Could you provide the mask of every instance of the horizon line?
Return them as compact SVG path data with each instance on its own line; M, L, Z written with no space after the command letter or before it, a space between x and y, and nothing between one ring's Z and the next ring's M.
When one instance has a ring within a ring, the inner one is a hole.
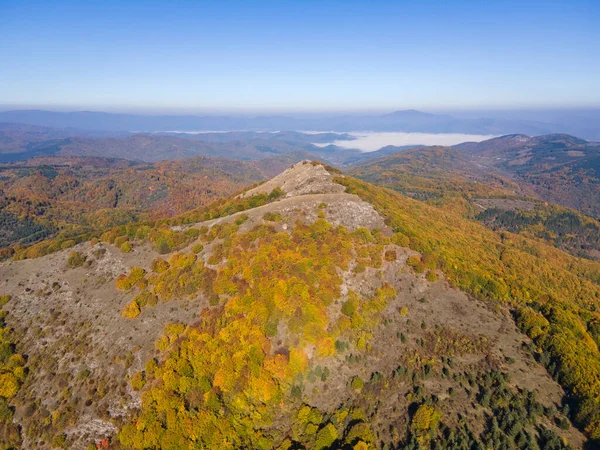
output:
M397 112L417 112L435 114L441 114L453 112L503 112L517 111L521 112L554 111L588 111L600 110L600 104L596 105L528 106L483 106L473 107L465 106L445 107L441 106L435 107L414 107L380 108L376 107L339 109L335 108L327 109L305 109L301 108L285 109L221 108L212 108L188 110L170 107L159 109L152 107L125 107L95 106L80 108L64 105L0 105L0 113L23 111L61 113L96 113L158 116L246 115L279 115L302 114L391 114Z

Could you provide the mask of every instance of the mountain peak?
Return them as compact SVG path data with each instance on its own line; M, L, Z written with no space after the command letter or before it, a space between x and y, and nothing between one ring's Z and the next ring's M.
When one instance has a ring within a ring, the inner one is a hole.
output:
M562 133L554 133L535 137L534 139L536 143L541 144L556 143L560 143L572 145L585 145L589 143L587 141L568 134Z
M413 109L409 109L405 110L397 110L387 114L384 114L384 117L391 117L412 118L431 117L435 117L438 115L420 111Z
M241 197L246 197L262 193L270 193L275 189L280 188L284 193L285 197L292 197L310 194L338 194L344 192L344 187L338 184L333 181L335 168L326 168L323 164L306 160L304 160L292 166L280 174L255 188L249 190L242 194Z

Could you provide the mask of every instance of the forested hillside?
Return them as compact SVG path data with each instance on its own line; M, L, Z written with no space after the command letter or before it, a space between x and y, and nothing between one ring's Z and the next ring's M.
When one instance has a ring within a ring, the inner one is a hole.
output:
M553 134L533 137L521 135L510 135L478 143L468 143L455 146L473 162L509 177L521 185L531 190L541 199L575 209L585 214L600 218L600 191L599 186L600 144L562 134Z
M595 259L599 257L600 244L599 240L600 222L575 210L562 207L547 202L548 189L541 193L536 182L528 183L521 177L516 177L505 171L498 171L472 159L474 154L481 159L495 160L485 149L495 155L521 148L526 137L520 136L508 136L479 144L465 144L459 147L472 149L473 155L469 155L455 148L437 147L425 147L408 150L347 168L347 173L372 183L390 188L410 197L423 200L433 205L453 205L458 208L463 208L465 216L479 220L496 231L504 230L542 239L574 255ZM551 189L559 193L562 188L558 183ZM579 200L574 209L583 201L595 202L593 197L587 200ZM573 203L565 200L564 205ZM579 190L586 188L579 186Z
M533 236L489 229L474 217L463 191L447 201L440 197L423 202L347 176L317 163L304 162L242 196L225 199L172 218L134 223L108 230L98 238L63 251L44 241L1 265L7 328L15 353L25 353L24 363L3 370L13 381L2 436L27 448L197 448L528 448L551 449L592 447L600 437L600 377L599 328L600 264L573 256ZM13 418L22 431L10 427Z
M46 158L31 159L27 163L0 166L0 248L31 244L48 237L59 236L65 241L90 232L102 230L108 227L143 219L173 216L211 202L220 197L228 195L252 183L258 182L283 170L289 162L285 159L268 161L260 168L253 164L231 160L200 157L149 164L132 162L119 159L91 158Z

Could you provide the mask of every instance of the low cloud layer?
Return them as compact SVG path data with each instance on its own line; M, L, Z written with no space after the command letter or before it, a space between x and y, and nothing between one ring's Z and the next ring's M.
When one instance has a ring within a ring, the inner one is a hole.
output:
M347 141L347 140L334 141L329 143L314 144L320 146L334 145L345 148L357 149L367 152L378 150L383 147L390 145L398 146L415 145L437 145L450 146L465 142L472 141L478 142L496 137L492 135L481 135L450 133L441 134L419 133L395 132L351 132L350 134L356 137L356 140Z

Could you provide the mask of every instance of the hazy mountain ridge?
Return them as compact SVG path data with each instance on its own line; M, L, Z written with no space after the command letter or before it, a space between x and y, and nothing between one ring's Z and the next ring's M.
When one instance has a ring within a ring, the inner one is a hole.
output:
M349 158L358 157L363 153L358 150L344 149L333 146L319 147L311 142L327 142L338 139L349 140L354 139L347 134L331 133L310 134L295 132L266 133L260 132L238 132L195 134L169 133L156 133L148 134L140 133L109 137L87 137L76 131L68 132L59 129L27 127L11 124L0 124L0 162L22 161L34 157L44 155L69 156L88 156L110 158L123 158L135 161L152 162L197 156L222 157L240 160L257 160L278 156L293 155L301 152L304 156L288 162L292 163L304 159L327 159L335 163L343 163Z
M179 131L225 131L248 130L270 131L291 130L322 131L392 131L441 133L494 134L521 133L533 135L560 132L575 134L592 139L600 139L600 134L596 127L595 116L588 112L580 117L574 112L565 112L563 116L548 116L549 121L525 119L455 117L451 115L426 113L413 110L396 111L388 114L339 115L311 118L288 115L256 116L161 115L145 115L123 114L83 111L79 112L59 112L31 110L0 111L0 122L12 122L60 128L75 128L97 130L134 132ZM579 120L571 119L574 114Z

